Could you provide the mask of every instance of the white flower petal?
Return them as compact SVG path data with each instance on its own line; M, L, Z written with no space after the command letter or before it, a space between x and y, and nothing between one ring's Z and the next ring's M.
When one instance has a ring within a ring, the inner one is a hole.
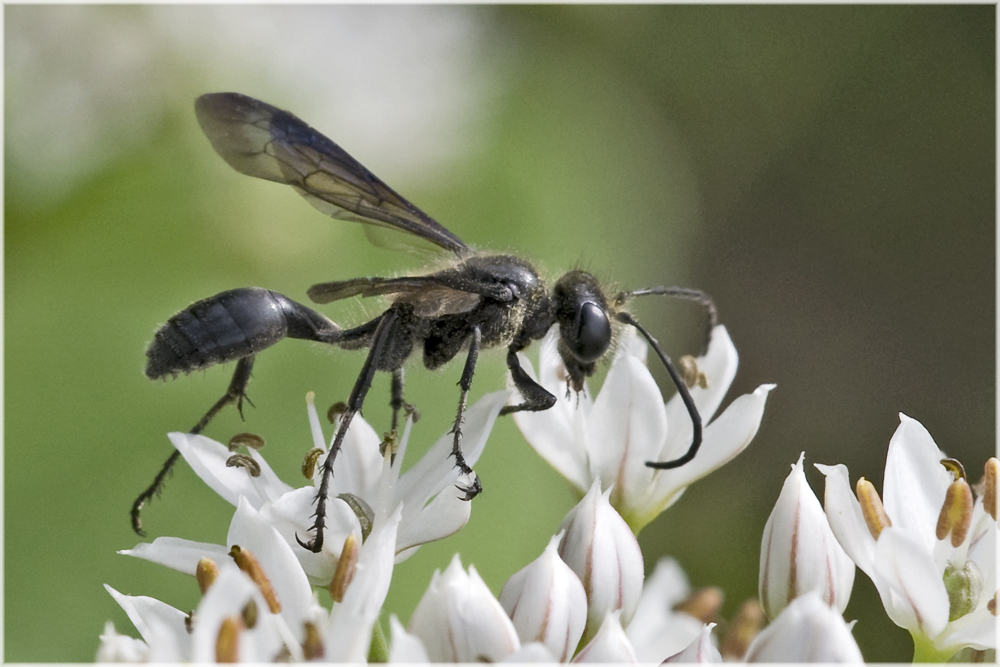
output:
M105 584L106 589L127 614L130 620L147 644L152 645L157 638L157 629L161 635L165 631L169 633L171 644L177 646L185 659L191 654L183 650L191 645L185 623L186 614L156 599L144 596L127 596Z
M453 487L444 489L416 514L407 514L407 521L401 526L397 543L397 549L400 554L407 551L407 557L413 553L411 549L422 544L441 539L455 533L465 526L471 516L472 503L463 499L465 494Z
M119 554L141 558L170 568L189 575L195 576L197 565L201 558L208 558L219 564L229 561L228 549L221 545L196 542L179 538L167 537L161 537L156 539L151 543L141 543L132 549L118 551Z
M634 651L620 623L621 610L606 613L600 628L594 637L577 655L572 662L577 663L622 663L631 664L637 662Z
M697 635L686 648L662 661L668 663L719 663L723 662L720 651L712 644L711 631L716 625L715 623L703 624Z
M554 327L540 344L539 361L542 378L539 383L557 398L556 404L548 410L540 412L521 411L513 414L514 420L534 450L583 494L589 487L589 475L587 455L584 447L567 447L566 443L583 442L584 424L590 411L592 401L586 393L566 398L566 381L558 379L560 368L564 379L566 373L555 347L557 332ZM524 354L518 353L520 364L532 379L536 379L531 363ZM508 385L515 390L516 402L520 402L521 398L510 380Z
M292 488L280 480L262 457L256 452L251 451L251 456L261 467L260 476L256 478L250 476L245 469L237 467L227 467L226 462L232 454L224 445L204 436L187 433L174 432L167 435L172 443L199 477L226 501L236 505L241 495L247 498L255 508L259 508L263 503L278 498Z
M945 457L922 424L900 413L901 422L889 443L883 486L883 505L894 527L904 529L924 543L923 548L930 550L934 549L936 524L948 487L954 478L939 462Z
M822 507L807 483L803 468L804 453L802 453L783 485L778 498L764 528L761 551L759 575L759 594L762 605L769 618L774 619L791 600L809 591L814 591L826 602L842 613L847 606L854 580L855 565L840 546L830 528Z
M418 604L410 620L409 631L421 639L432 662L457 662L500 661L521 647L513 624L473 567L466 574L457 555L443 574L439 570L434 573L430 586Z
M659 388L646 366L634 357L628 356L612 367L596 400L588 422L589 427L583 436L590 462L591 478L600 477L605 488L615 486L613 504L620 507L619 498L625 498L630 489L645 489L655 472L645 465L646 461L658 459L667 434L667 419Z
M429 661L426 650L419 638L407 632L395 614L390 615L391 646L389 656L389 663L428 663Z
M707 388L695 387L688 389L704 424L708 424L720 406L733 381L738 368L738 354L725 326L718 325L711 331L711 338L706 354L696 359L698 370L706 375L710 384ZM693 434L690 417L679 395L675 394L667 404L667 419L671 426L671 444L690 442Z
M334 464L331 494L351 493L364 498L374 498L379 478L382 468L382 456L379 451L381 439L373 428L359 415L354 415ZM321 457L317 465L317 471L314 477L317 487L321 481L322 463L326 457ZM339 419L333 432L333 438L339 429Z
M95 661L99 663L118 662L138 663L146 661L149 654L149 646L141 640L117 633L112 622L107 621L103 632L100 636L101 643L98 649Z
M429 498L457 480L459 473L451 456L454 437L449 433L442 436L429 451L400 478L397 486L396 499L405 502L404 521L422 507ZM463 428L462 451L468 465L473 467L481 455L492 427L507 399L508 392L502 391L486 395L466 410Z
M341 603L334 605L325 634L326 658L331 661L360 663L367 660L373 628L383 604L388 591L392 573L397 530L401 512L397 509L385 520L377 524L362 546L358 559L355 577L348 587Z
M816 468L825 475L824 510L831 529L841 546L854 563L872 579L874 575L875 540L867 526L859 503L850 485L847 467L841 464L830 466L815 463Z
M676 604L684 600L691 592L685 573L673 558L661 558L650 576L646 578L637 609L626 631L639 662L661 662L669 656L676 654L690 644L701 632L703 623L688 614L672 611Z
M875 548L875 576L873 580L880 593L888 615L897 625L933 638L940 633L948 622L949 600L939 571L930 553L908 532L895 526L882 530Z
M282 615L300 643L304 638L304 623L314 615L312 590L304 572L292 549L273 526L262 517L246 500L241 498L229 529L226 543L230 547L237 545L249 551L256 559L267 576L282 607Z
M588 619L584 639L591 638L609 611L622 610L621 622L627 624L634 615L642 592L643 572L643 559L637 540L628 525L609 503L610 490L601 493L600 480L596 480L588 493L566 516L559 528L566 531L559 548L559 554L584 584L588 602Z
M838 612L832 609L814 593L808 593L792 601L773 622L757 635L748 648L745 659L749 663L789 662L810 663L814 662L835 663L863 663L862 656L848 626Z
M703 442L696 456L690 463L675 469L657 471L655 479L655 497L658 501L649 505L653 518L678 498L677 494L691 484L733 459L748 446L758 430L768 395L775 385L767 384L759 387L751 394L741 396L734 400L719 417L705 428ZM690 441L680 450L668 454L660 460L676 458L685 452Z
M557 550L562 534L552 538L542 555L530 564L510 577L501 590L499 600L513 622L522 643L542 642L557 662L564 662L571 658L583 633L587 618L587 602L586 593L578 577L559 556Z

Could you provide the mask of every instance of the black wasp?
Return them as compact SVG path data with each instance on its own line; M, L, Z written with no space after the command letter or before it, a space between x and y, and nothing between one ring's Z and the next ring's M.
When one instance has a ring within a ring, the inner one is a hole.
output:
M198 121L214 148L228 164L243 174L290 185L320 211L336 218L393 228L418 236L455 255L449 266L425 275L390 278L369 277L313 285L307 293L316 304L352 297L386 296L392 303L380 316L353 328L342 329L327 317L280 294L261 288L236 288L199 301L172 317L158 330L147 351L146 375L153 380L230 361L238 361L227 391L190 431L198 434L223 407L234 402L241 410L256 355L286 336L353 349L368 348L368 354L349 399L323 470L310 542L299 544L317 553L323 546L327 491L335 458L354 415L361 409L376 371L392 373L391 400L394 430L404 402L402 368L416 347L422 347L424 366L434 370L465 351L452 454L460 471L473 477L470 486L460 488L468 501L482 490L479 479L467 465L461 451L461 424L480 349L501 347L507 349L507 365L524 402L505 407L501 413L548 410L557 398L531 379L519 364L517 353L558 324L558 349L567 370L567 390L579 392L611 345L617 327L623 324L634 326L654 349L677 387L693 422L693 439L687 454L673 461L646 463L660 469L679 467L694 458L702 438L701 419L680 374L654 338L623 308L631 298L656 293L697 301L707 309L711 327L717 318L713 301L701 291L662 286L608 295L593 276L577 269L562 276L550 290L532 264L517 256L477 252L402 197L334 143L292 114L236 92L201 95L195 105ZM140 510L159 490L180 453L172 453L150 487L137 498L131 511L133 528L141 534Z

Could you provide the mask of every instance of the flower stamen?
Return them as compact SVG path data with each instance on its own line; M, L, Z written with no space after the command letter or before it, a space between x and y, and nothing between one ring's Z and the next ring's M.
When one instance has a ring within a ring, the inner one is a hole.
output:
M309 661L320 658L324 656L324 647L321 633L315 623L307 620L304 625L305 629L305 635L302 646L304 660Z
M199 560L196 569L196 579L198 583L201 594L204 595L220 573L218 567L210 558L204 557Z
M329 591L332 599L336 602L342 602L347 589L354 577L359 556L360 545L356 534L352 532L345 540L334 575L329 585Z
M938 540L944 540L950 532L952 547L958 547L965 541L971 524L973 512L973 498L971 489L966 479L958 479L949 486L938 520L936 530L936 536Z
M675 605L672 611L685 613L697 619L703 623L715 622L724 600L724 596L721 589L717 587L703 587L693 592L685 599Z
M995 520L997 520L997 479L1000 472L1000 462L996 457L992 457L985 463L985 473L983 493L983 502L985 511Z
M862 476L856 484L856 492L866 524L872 536L877 540L882 530L892 525L890 520L885 511L881 500L873 485Z
M742 605L733 619L720 648L720 653L725 660L742 660L745 655L750 644L764 626L766 616L763 609L755 599L749 599Z
M277 614L281 612L281 607L269 579L256 559L249 550L234 545L230 551L230 555L242 571L257 585L271 612Z
M323 449L317 447L308 451L303 461L301 470L304 477L308 480L312 480L314 475L319 458L325 453Z
M236 616L232 616L224 619L220 626L215 649L216 662L223 663L233 663L238 661L238 646L239 635L243 629L243 623L240 617Z
M263 437L253 433L245 432L234 435L229 441L227 447L230 452L236 452L242 446L258 451L265 446L265 441Z

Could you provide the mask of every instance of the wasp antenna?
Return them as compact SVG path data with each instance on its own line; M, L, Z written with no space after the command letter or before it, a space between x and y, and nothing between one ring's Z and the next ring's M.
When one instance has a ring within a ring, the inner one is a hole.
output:
M671 461L662 462L650 461L646 462L646 466L657 469L670 469L682 466L693 460L702 442L702 419L682 377L673 363L660 346L657 340L630 314L626 312L619 312L615 317L620 321L637 329L650 345L666 368L681 397L692 421L693 429L693 435L692 442L687 452L681 457ZM658 293L656 292L639 290L644 293Z
M708 317L708 327L706 339L706 349L711 337L711 332L718 323L718 312L713 300L707 293L697 289L678 287L659 287L640 289L624 293L618 297L628 298L649 295L660 295L678 298L696 302L704 308Z

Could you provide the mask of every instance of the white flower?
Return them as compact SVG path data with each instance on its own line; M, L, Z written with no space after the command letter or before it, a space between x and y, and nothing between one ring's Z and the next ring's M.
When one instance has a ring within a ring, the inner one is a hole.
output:
M587 621L587 599L585 590L579 578L559 556L557 550L562 537L561 533L552 538L543 555L510 577L501 590L499 601L510 617L522 643L542 642L558 662L566 662L573 656Z
M945 456L922 425L901 413L901 423L889 443L883 489L884 507L872 485L862 478L857 484L858 498L852 493L846 466L817 466L826 476L825 508L832 530L848 555L874 582L888 615L896 624L910 631L915 643L915 659L943 661L965 646L979 649L996 648L995 596L997 588L996 558L997 522L984 508L983 496L974 501L967 481L958 479L941 464Z
M809 592L794 599L778 616L774 621L758 634L748 648L744 661L758 663L783 662L816 663L863 663L862 656L847 624L838 612L833 609L814 592Z
M716 624L710 623L703 625L698 634L685 649L667 658L662 662L671 663L719 663L723 662L720 652L712 642L711 633Z
M816 591L823 600L843 613L848 603L855 576L855 565L837 541L830 528L822 507L806 481L803 466L804 452L784 482L781 492L764 528L760 559L759 582L759 594L762 605L769 618L774 619L789 602L808 591Z
M701 621L682 611L675 611L675 607L689 597L691 590L684 572L673 558L662 558L656 565L651 575L645 580L636 611L626 630L627 635L634 649L638 661L658 663L682 650L698 637L704 625Z
M431 662L495 662L503 659L518 650L521 646L516 630L503 608L471 565L467 574L463 569L457 553L445 572L435 571L430 585L414 611L409 624L409 632L421 640Z
M707 353L696 361L698 369L708 378L708 388L694 387L689 391L706 426L701 447L694 461L675 469L653 470L645 462L678 459L691 446L693 427L686 409L677 394L665 406L659 389L645 365L646 346L630 328L624 331L619 341L619 349L596 400L591 400L586 392L566 398L566 371L556 350L557 331L552 330L540 344L538 382L558 399L554 408L540 412L516 412L514 418L530 445L583 495L597 478L614 490L610 501L636 533L676 500L687 486L739 455L756 434L771 385L761 385L754 393L737 398L715 421L708 423L719 407L735 375L738 357L724 326L715 327ZM531 363L522 356L521 363L533 378Z
M359 414L354 417L334 465L334 476L329 488L324 546L319 554L300 548L295 537L305 538L311 528L320 473L318 464L310 484L295 489L281 481L259 453L252 450L248 453L260 467L260 475L254 478L241 468L227 467L226 462L232 454L227 447L204 436L171 432L170 440L203 481L234 506L241 496L269 522L292 548L312 583L325 586L332 580L344 542L351 535L363 535L356 498L372 509L381 506L386 513L402 502L402 515L395 546L400 561L413 553L418 545L456 533L469 520L471 505L454 486L459 474L450 456L454 436L445 433L425 455L404 474L400 474L413 424L408 419L386 486L390 495L381 500L377 497L384 462L379 450L381 440ZM471 467L479 458L495 420L508 395L504 391L484 396L466 411L463 440L465 459ZM183 571L192 572L196 554L205 551L206 545L161 537L153 543L177 549L189 547L192 551ZM307 404L315 448L323 450L320 463L328 450L310 393ZM127 554L149 557L143 544Z
M565 517L560 527L565 533L559 545L559 556L576 574L583 583L587 596L587 624L583 641L589 641L610 612L620 610L620 623L627 626L634 614L641 595L644 572L642 554L635 536L622 518L609 503L610 489L602 494L599 480L595 480L589 492Z
M577 655L572 662L576 663L637 663L635 653L621 625L621 610L616 610L605 615L599 630L593 638Z

